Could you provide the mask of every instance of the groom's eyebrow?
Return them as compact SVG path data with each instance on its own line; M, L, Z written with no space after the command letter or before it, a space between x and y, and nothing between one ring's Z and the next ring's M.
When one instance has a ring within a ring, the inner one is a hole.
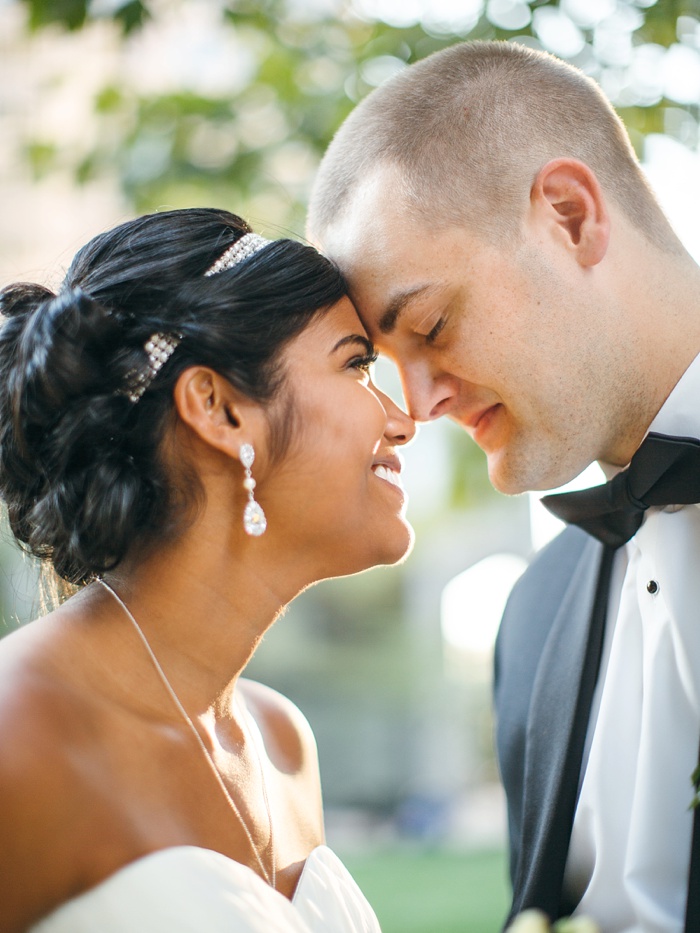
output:
M379 320L378 325L380 331L385 334L391 333L394 329L401 314L410 303L416 298L424 295L437 287L431 284L425 284L404 290L396 294L389 302Z

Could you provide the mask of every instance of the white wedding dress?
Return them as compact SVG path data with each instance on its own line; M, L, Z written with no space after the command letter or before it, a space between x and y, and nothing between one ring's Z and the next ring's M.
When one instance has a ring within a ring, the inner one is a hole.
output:
M193 846L179 846L156 851L127 865L93 888L65 903L30 929L29 933L381 933L377 918L357 885L338 857L327 846L318 846L308 857L292 901L274 890L249 868L215 851Z

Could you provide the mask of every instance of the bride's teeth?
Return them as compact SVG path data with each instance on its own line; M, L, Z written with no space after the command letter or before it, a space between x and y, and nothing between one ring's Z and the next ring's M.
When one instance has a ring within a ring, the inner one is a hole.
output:
M399 474L383 465L374 466L374 474L396 486L400 486L401 484Z

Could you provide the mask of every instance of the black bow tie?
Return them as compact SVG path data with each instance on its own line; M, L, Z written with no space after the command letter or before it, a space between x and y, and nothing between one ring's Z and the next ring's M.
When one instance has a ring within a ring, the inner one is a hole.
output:
M681 505L700 502L700 441L693 438L680 438L650 433L634 455L628 468L616 475L609 483L583 490L545 496L541 501L549 511L568 523L576 524L605 544L616 548L627 542L641 526L646 509L653 506Z

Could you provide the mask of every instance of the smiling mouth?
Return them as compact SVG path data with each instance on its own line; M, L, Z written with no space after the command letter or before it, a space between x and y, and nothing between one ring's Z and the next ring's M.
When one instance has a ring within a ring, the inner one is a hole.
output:
M497 403L482 411L476 418L467 423L467 428L471 429L470 432L474 440L479 444L479 437L487 432L489 428L494 416L502 407L501 403Z
M397 471L392 470L384 464L380 464L372 467L374 475L384 480L399 489L403 491L400 475Z
M469 422L469 426L476 430L483 419L487 417L498 407L498 403L497 403L483 410L474 418Z

